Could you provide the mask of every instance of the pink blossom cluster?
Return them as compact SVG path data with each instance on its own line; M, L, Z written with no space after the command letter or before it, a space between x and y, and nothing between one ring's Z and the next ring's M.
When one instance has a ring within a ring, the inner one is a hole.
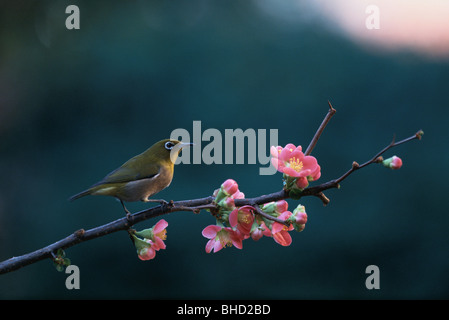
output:
M169 223L163 219L155 224L152 228L141 230L143 231L136 232L132 235L133 241L136 248L139 259L144 260L150 260L155 258L156 252L167 247L163 241L167 239L166 233L166 229Z
M238 189L238 185L233 179L228 179L214 192L215 200L219 208L219 212L215 216L218 222L214 225L210 225L203 229L202 234L205 238L209 239L205 248L207 253L220 251L222 248L232 246L242 250L242 241L246 239L251 238L256 241L264 236L271 237L279 244L283 246L287 246L291 244L292 240L289 231L295 230L299 231L303 230L307 221L307 216L303 206L299 206L292 212L288 211L288 203L284 200L264 204L260 208L263 212L287 223L288 227L285 224L271 220L256 214L256 209L252 206L247 205L240 207L236 207L234 200L244 198L244 194Z
M307 216L304 206L298 205L292 212L288 210L288 203L284 200L270 202L257 207L246 205L239 207L235 206L235 200L245 198L244 194L239 189L237 182L232 179L227 179L213 194L217 208L212 213L216 219L216 224L205 227L202 232L203 236L208 239L205 249L207 253L219 251L225 247L235 247L242 250L242 241L251 238L256 241L264 237L272 237L275 242L283 246L289 246L292 242L290 231L295 230L299 232L303 230L307 221ZM288 144L284 147L278 146L272 146L270 151L272 156L271 163L279 172L283 173L284 189L289 192L290 198L298 200L301 196L302 190L308 186L310 181L315 181L321 177L321 169L315 157L303 155L302 147ZM150 260L155 258L156 252L165 248L167 222L162 219L151 228L132 233L132 237L138 256L142 260ZM379 161L386 167L393 169L399 169L402 165L402 161L397 155L388 159ZM271 219L268 215L276 219Z

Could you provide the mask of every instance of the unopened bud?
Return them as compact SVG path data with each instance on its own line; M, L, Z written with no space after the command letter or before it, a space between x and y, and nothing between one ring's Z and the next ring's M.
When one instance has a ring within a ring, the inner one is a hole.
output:
M383 160L382 163L385 167L393 169L398 169L402 166L402 162L401 158L397 157L398 156L393 156L393 157Z

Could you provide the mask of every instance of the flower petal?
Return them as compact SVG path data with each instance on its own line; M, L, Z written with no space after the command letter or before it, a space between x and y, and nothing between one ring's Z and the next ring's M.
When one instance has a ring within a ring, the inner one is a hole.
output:
M302 169L298 175L300 177L306 177L312 174L312 171L309 169Z
M271 229L272 234L274 234L278 233L282 231L284 227L284 225L278 222L274 222L272 225L272 231Z
M203 229L202 234L205 238L211 239L216 237L217 233L217 232L221 230L221 227L220 227L216 225L210 225Z
M215 243L215 239L212 239L208 241L206 245L205 249L207 253L210 253L213 248Z
M232 232L231 234L230 232L230 238L233 245L234 246L239 249L242 249L242 240L243 240L240 234L236 232Z
M162 219L161 219L154 225L153 229L153 233L156 234L162 231L168 226L168 222L166 220Z
M276 170L279 170L279 167L280 163L278 159L276 158L271 158L271 163Z
M229 222L231 226L231 227L235 227L237 225L238 221L238 208L236 208L230 213L229 218Z
M275 241L279 244L283 246L288 246L292 243L292 239L290 235L287 231L283 231L272 235Z
M270 152L272 156L272 157L277 158L278 158L279 154L282 150L283 148L279 146L271 146L270 151Z
M153 246L155 250L164 249L166 249L166 246L164 242L161 238L157 237L156 236L154 240L154 244Z
M214 252L215 253L216 253L222 249L223 248L223 244L222 241L215 241L213 248Z
M283 169L282 167L282 172L289 176L294 177L299 177L301 173L302 172L297 172L297 171L290 167L284 167Z
M304 168L311 169L313 171L315 170L317 165L318 165L316 158L312 156L305 156L302 161L303 162Z

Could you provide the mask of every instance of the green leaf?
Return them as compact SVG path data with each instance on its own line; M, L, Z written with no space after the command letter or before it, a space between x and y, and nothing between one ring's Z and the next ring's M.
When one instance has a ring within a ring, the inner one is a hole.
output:
M54 262L54 265L57 271L62 272L64 270L64 266L56 262Z
M59 248L57 251L56 255L59 257L65 257L65 253L63 249Z

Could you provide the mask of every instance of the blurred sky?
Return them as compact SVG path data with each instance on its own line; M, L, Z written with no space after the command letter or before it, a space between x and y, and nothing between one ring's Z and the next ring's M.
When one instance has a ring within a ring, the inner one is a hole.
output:
M317 198L301 198L309 217L304 231L292 234L293 244L283 248L268 238L244 241L242 250L227 248L216 254L207 254L202 229L215 221L208 213L177 212L164 217L168 222L167 250L159 251L154 261L140 262L126 232L119 232L69 248L65 253L81 271L81 290L65 289L66 274L57 272L50 261L42 261L0 277L0 298L5 299L335 299L416 299L449 298L448 207L446 201L449 158L447 120L449 73L448 2L444 1L231 0L151 1L16 0L0 2L0 241L0 261L38 249L81 229L93 228L124 216L120 204L109 197L88 197L69 203L67 198L93 184L118 166L180 127L192 133L194 121L201 121L202 131L213 128L224 134L225 129L278 129L280 146L290 143L306 147L326 113L328 99L337 110L313 152L323 171L319 183L339 177L356 161L362 164L385 146L394 138L403 139L422 129L425 133L422 141L412 141L386 153L385 157L399 155L405 164L397 172L371 165L345 180L340 189L325 192L332 202L325 208ZM282 189L281 175L259 176L259 164L236 165L176 165L173 183L159 194L161 198L177 200L207 197L227 178L233 178L249 198ZM380 268L381 290L365 289L365 267L374 264ZM66 30L66 6L75 4L81 9L81 30ZM378 6L380 29L366 29L367 5ZM126 206L132 211L145 210L147 203L131 203ZM145 221L136 228L149 228L157 221ZM289 200L290 209L299 203Z
M310 1L300 0L284 1L276 3L269 0L254 1L266 13L285 21L286 17L297 22L314 20L318 17L323 18L322 23L332 29L338 28L340 32L359 44L367 46L371 49L386 49L391 50L410 49L429 56L447 57L449 53L449 3L444 0L431 0L427 1L413 0L379 0L375 1L365 0L324 0ZM366 21L372 13L368 8L374 5L379 9L379 29L366 29ZM304 19L298 19L299 15Z

